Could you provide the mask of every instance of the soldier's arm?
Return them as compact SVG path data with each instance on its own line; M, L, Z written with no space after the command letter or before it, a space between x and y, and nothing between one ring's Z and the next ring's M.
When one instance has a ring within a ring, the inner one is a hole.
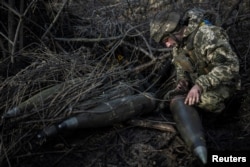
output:
M219 34L213 34L213 32L210 32L210 36L206 37L209 38L206 40L212 40L207 42L209 43L207 45L206 43L205 52L203 53L207 53L206 57L208 61L208 62L212 67L211 71L204 75L199 76L196 80L195 83L202 87L203 91L206 91L207 89L215 87L221 84L229 83L239 72L239 63L238 59L236 55L232 50L228 42L224 37L220 39Z
M182 80L184 80L189 81L189 77L188 79L187 74L180 66L176 65L175 66L176 70L177 82L178 82Z
M173 63L175 67L176 73L177 84L180 80L181 81L186 80L184 81L189 81L189 78L187 72L183 69L182 65L178 62L180 61L175 61L176 57L179 56L180 49L179 51L177 48L173 48Z

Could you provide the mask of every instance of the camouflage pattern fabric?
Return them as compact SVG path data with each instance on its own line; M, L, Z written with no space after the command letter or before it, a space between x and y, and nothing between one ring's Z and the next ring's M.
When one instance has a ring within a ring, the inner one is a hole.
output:
M155 40L157 42L159 42L170 33L175 30L176 30L177 27L180 19L180 14L176 12L174 12L162 11L158 13L154 19L150 24L150 34L151 38Z
M210 111L216 112L220 112L224 107L224 101L233 94L233 89L239 89L239 61L236 54L233 51L228 41L228 36L222 28L211 25L201 24L200 19L203 16L199 13L195 16L188 16L191 20L191 25L189 25L184 33L186 39L183 47L177 47L173 49L173 63L175 64L177 76L177 80L184 79L191 81L193 84L197 84L202 87L203 91L201 98L201 103L197 105L203 109ZM190 41L189 38L192 38L192 47L188 46ZM183 55L187 58L177 58L179 57L183 57ZM191 14L195 14L193 10Z
M194 9L189 10L185 13L184 17L184 21L186 19L190 20L188 21L188 25L184 32L183 36L186 37L192 33L203 20L204 14L206 12L198 8L194 8Z
M197 106L202 109L209 112L220 113L225 107L225 103L224 105L225 99L227 99L231 96L234 91L235 90L227 86L223 85L220 86L216 87L216 88L211 90L204 93L202 93L201 97L201 101Z

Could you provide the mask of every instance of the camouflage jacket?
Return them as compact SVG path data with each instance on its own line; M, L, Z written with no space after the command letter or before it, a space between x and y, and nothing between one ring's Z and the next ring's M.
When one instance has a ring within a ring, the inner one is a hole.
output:
M173 49L173 63L175 64L177 75L177 80L183 79L190 80L193 84L197 84L202 87L204 92L208 90L212 89L219 85L223 85L223 84L232 86L233 85L239 88L239 61L237 56L230 46L228 37L225 31L221 28L216 26L203 24L196 17L192 17L195 19L190 21L190 23L186 29L184 33L184 45L181 47L177 47Z

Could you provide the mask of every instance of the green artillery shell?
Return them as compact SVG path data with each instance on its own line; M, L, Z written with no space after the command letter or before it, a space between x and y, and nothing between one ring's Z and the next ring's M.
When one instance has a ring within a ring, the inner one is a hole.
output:
M127 120L127 119L139 114L143 113L152 112L155 107L155 102L153 96L150 94L141 94L137 95L133 95L120 98L107 102L102 103L101 105L97 106L78 115L74 117L72 117L64 121L60 124L59 123L58 128L83 128L100 127L107 126Z
M59 131L63 131L66 129L87 128L91 128L109 126L126 120L140 114L145 113L151 112L155 109L156 105L153 95L148 93L142 93L142 94L126 96L124 97L115 99L108 102L105 102L91 109L82 111L82 113L67 119L62 122L55 127L54 125L50 127L44 129L40 135L51 136L55 134Z

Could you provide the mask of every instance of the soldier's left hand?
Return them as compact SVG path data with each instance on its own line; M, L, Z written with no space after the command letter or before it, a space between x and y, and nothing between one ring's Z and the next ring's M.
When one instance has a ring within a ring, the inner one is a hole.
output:
M200 102L200 98L202 91L202 89L199 85L195 84L190 90L187 95L186 99L185 100L185 104L189 105L193 105Z

